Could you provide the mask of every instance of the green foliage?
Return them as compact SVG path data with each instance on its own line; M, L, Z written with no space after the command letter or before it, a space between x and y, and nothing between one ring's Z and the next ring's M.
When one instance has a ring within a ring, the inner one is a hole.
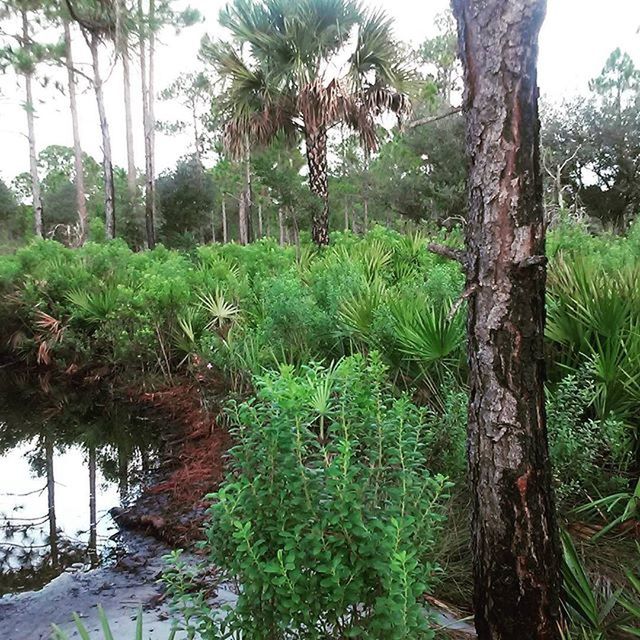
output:
M230 407L235 444L231 452L233 473L217 495L207 536L212 562L238 577L242 587L237 605L214 623L227 638L239 633L252 638L406 638L433 637L418 599L423 592L433 586L437 571L430 558L442 521L442 504L450 484L441 476L432 476L426 467L427 443L422 426L425 414L405 397L394 397L385 381L385 369L376 355L367 361L358 356L341 361L333 367L305 366L298 373L289 365L255 379L256 398ZM202 620L203 629L213 621Z

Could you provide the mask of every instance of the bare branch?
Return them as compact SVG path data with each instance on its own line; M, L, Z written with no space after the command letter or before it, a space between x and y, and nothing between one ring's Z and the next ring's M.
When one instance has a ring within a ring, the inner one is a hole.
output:
M471 295L477 291L478 287L478 283L471 283L465 290L457 301L453 304L451 309L447 317L447 321L450 321L455 315L465 300L467 300Z
M411 129L420 126L426 125L438 121L456 114L462 112L462 107L457 107L448 112L445 113L438 116L423 118L418 119L408 123L405 126L406 129Z
M459 262L462 266L466 268L466 253L462 250L434 243L429 243L426 248L433 253L452 260Z

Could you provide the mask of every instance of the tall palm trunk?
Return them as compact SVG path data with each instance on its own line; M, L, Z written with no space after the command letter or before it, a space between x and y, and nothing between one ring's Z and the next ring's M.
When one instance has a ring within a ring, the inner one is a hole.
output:
M560 558L551 483L544 400L545 236L539 154L539 129L537 71L537 37L546 11L546 0L453 0L465 77L466 144L469 161L469 209L466 250L460 257L466 268L469 304L468 329L469 385L468 448L472 503L472 541L475 621L479 640L558 639Z
M64 30L65 56L67 69L69 97L71 115L74 153L75 179L76 205L77 209L79 229L78 244L83 245L86 240L88 229L88 216L85 190L83 161L79 130L79 124L77 104L74 67L70 26L68 20L64 20L63 24Z
M40 237L44 237L43 222L43 208L40 184L38 173L35 137L34 109L33 94L32 89L33 73L30 68L24 72L26 94L26 100L25 107L27 115L28 138L30 166L32 200L33 204L35 234ZM22 21L22 34L24 45L26 48L29 43L29 26L26 9L21 11Z
M307 133L306 140L306 152L309 171L309 179L310 189L319 199L318 206L314 208L312 220L312 239L318 246L329 245L329 212L328 189L327 154L327 132L323 129L313 132Z
M103 84L100 72L99 61L99 39L96 34L92 34L87 39L92 58L94 82L94 89L97 105L102 138L104 185L105 192L104 196L105 208L105 229L107 241L115 238L115 193L110 136L104 101Z
M123 84L124 96L127 161L127 181L129 197L132 205L135 203L137 192L137 175L135 163L131 94L131 88L130 65L128 45L125 40L122 47Z
M150 53L149 60L150 71L148 79L147 70L147 57L145 39L147 35L147 30L144 26L144 14L142 0L138 0L138 14L140 25L140 39L139 43L143 110L143 120L145 155L145 220L147 244L151 250L155 245L155 231L154 226L155 208L153 145L153 128L151 108L152 99L151 95L152 63L153 57ZM151 36L154 28L149 24L149 41L151 50ZM151 20L151 10L154 6L151 0L149 20Z

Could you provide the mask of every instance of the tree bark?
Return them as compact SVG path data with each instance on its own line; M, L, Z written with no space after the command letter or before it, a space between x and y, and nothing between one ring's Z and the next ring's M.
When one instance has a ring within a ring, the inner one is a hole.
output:
M285 234L284 215L282 207L278 207L278 214L279 236L279 242L280 246L285 246Z
M154 178L152 122L151 121L151 97L150 93L151 87L147 77L147 55L145 41L147 33L144 22L144 14L142 0L138 0L138 14L140 34L139 46L143 112L143 121L145 156L145 220L147 247L152 250L155 246L155 231L154 227L155 207ZM153 29L149 26L149 39ZM152 57L150 53L150 66Z
M110 136L104 101L103 82L100 74L99 61L99 37L95 34L91 34L87 39L91 53L94 79L94 87L99 117L102 139L104 184L105 190L104 198L105 206L105 231L107 240L115 239L115 194L113 170Z
M238 217L239 237L239 241L242 246L248 244L248 213L246 195L246 190L244 189L240 194L238 206Z
M311 192L319 198L319 206L314 209L312 220L312 240L319 246L329 245L329 214L327 160L327 131L321 130L317 132L306 134L306 153L309 172L309 183Z
M228 227L226 211L226 199L224 194L222 198L221 210L222 216L223 238L223 242L225 245L228 241Z
M79 130L79 126L75 80L75 74L72 51L72 46L70 25L67 19L63 23L64 30L65 56L67 71L70 108L71 112L74 153L76 203L79 229L78 238L78 243L81 247L86 240L88 229L88 215L86 202L83 161Z
M31 187L34 217L34 224L35 234L43 239L44 236L43 221L43 207L41 195L41 188L38 174L37 157L35 137L34 107L32 86L33 78L33 73L30 69L24 73L26 94L26 101L25 106L27 117L28 136L31 182ZM22 24L22 35L25 48L30 40L28 19L26 10L21 10Z
M258 237L262 239L263 233L263 224L262 207L262 203L258 203Z
M130 201L132 206L135 204L137 193L137 175L135 161L133 130L132 114L131 91L130 64L128 46L125 40L122 49L123 85L124 95L125 117L126 140L127 160L127 182Z
M544 399L545 235L539 155L539 130L537 72L537 38L546 10L546 0L453 0L465 77L466 145L470 163L469 184L469 211L466 245L467 288L476 287L469 297L468 337L470 401L469 405L468 448L472 503L472 538L475 622L479 640L557 639L559 635L559 549L552 494Z

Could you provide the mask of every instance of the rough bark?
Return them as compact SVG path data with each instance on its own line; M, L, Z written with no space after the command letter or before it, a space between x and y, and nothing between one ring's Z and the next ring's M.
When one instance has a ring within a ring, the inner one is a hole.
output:
M31 70L24 72L26 96L25 108L27 116L28 140L30 164L31 186L35 234L40 237L44 237L43 222L43 207L41 195L41 188L38 174L37 157L35 137L34 107L32 86L33 80L33 74ZM27 12L22 9L22 36L26 47L30 40Z
M466 250L467 288L475 287L469 298L468 335L470 402L469 406L468 449L472 504L472 545L475 587L474 602L476 627L480 640L534 639L543 640L558 638L559 594L559 553L551 485L544 400L545 234L539 156L539 130L537 72L537 36L545 14L545 0L453 0L465 77L464 104L469 162L469 213Z
M306 137L306 153L309 171L309 183L311 192L319 197L319 205L314 210L312 218L312 239L318 246L329 245L329 213L328 190L327 157L327 131L321 130L313 133L308 133Z
M74 153L75 180L76 203L78 218L78 225L79 229L77 241L80 246L86 241L88 226L88 217L85 192L84 171L80 138L75 79L75 73L73 60L71 34L69 22L64 20L65 59L67 69L69 98L72 123L72 129Z
M137 175L135 161L132 114L131 91L130 63L128 46L125 41L122 50L123 86L125 114L126 146L127 154L127 181L129 197L132 205L135 203L137 194Z
M246 194L246 190L243 190L239 195L238 211L239 243L245 245L249 243L248 234L248 214Z
M93 82L97 105L102 138L104 184L105 222L105 231L107 240L115 239L115 193L110 136L104 101L103 84L100 72L99 61L99 37L95 34L91 34L87 39L92 58L93 74L94 78Z

